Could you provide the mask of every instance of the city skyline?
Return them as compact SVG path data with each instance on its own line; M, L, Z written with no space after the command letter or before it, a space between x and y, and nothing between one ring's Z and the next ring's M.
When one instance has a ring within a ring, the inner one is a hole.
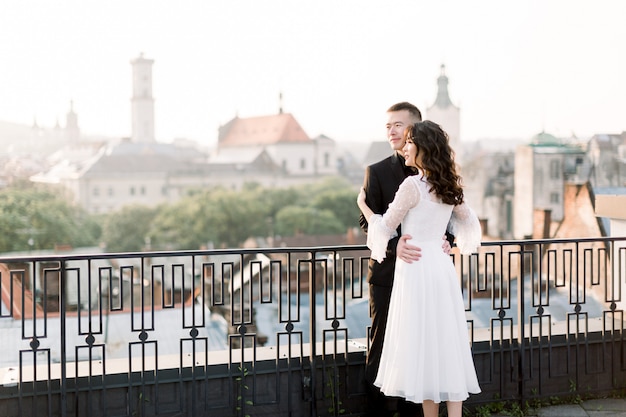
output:
M461 108L461 140L526 139L543 130L556 135L585 137L597 133L619 133L625 130L626 88L626 29L621 21L626 13L626 3L606 0L590 4L582 1L532 1L510 4L489 0L474 2L449 1L423 2L396 0L388 2L322 1L310 3L279 1L204 2L192 0L174 4L162 1L58 1L28 0L18 3L0 5L0 37L4 64L0 68L0 121L48 126L63 123L72 101L82 133L118 136L130 136L131 60L142 54L154 60L153 81L157 140L165 143L181 137L212 145L216 143L218 127L237 115L243 118L277 113L280 108L294 115L311 138L323 134L340 142L384 140L385 109L396 101L411 101L426 113L435 100L440 66L445 64L451 100Z

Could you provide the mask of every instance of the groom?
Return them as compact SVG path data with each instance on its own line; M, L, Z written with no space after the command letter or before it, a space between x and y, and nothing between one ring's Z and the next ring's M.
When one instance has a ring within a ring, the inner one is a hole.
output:
M396 256L407 261L417 261L421 255L420 249L406 243L407 236L401 236L401 230L398 226L397 236L389 241L386 257L381 264L372 259L369 260L368 273L371 324L370 337L370 347L367 356L365 378L369 394L368 416L393 416L396 408L401 417L406 409L413 408L407 411L406 415L421 415L421 407L404 401L386 397L373 385L378 371L382 349L392 287ZM381 214L386 211L401 183L411 173L407 168L401 151L404 145L404 131L406 127L422 120L421 113L417 107L407 102L393 104L387 111L388 118L386 126L388 141L393 151L392 155L366 168L363 187L366 194L366 204L376 213ZM361 228L367 233L368 224L362 213L359 220Z
M406 242L412 236L402 234L399 226L397 236L389 241L387 255L381 264L370 258L368 268L368 275L371 324L370 336L370 346L366 361L365 380L368 391L368 417L393 416L396 411L400 417L422 415L421 405L409 402L402 399L386 397L373 384L376 378L381 356L393 281L396 256L408 263L418 261L421 255L421 249ZM374 213L382 214L386 211L401 183L407 176L412 174L410 168L406 167L402 152L405 143L404 132L406 128L422 120L421 111L414 105L407 102L400 102L390 107L387 111L388 120L386 126L388 141L393 151L392 155L366 168L363 187L366 194L366 203ZM361 228L367 233L368 225L362 213L359 220ZM446 241L443 250L449 252L450 246Z

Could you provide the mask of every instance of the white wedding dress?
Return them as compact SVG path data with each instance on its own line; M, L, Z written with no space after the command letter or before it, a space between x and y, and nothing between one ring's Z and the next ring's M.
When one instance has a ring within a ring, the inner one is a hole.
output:
M374 385L378 386L385 395L405 398L417 404L430 399L438 403L444 401L463 401L472 393L480 391L469 343L464 304L458 279L452 260L442 249L444 233L449 224L461 253L474 253L480 244L481 230L479 222L473 210L465 204L455 206L443 204L435 194L429 192L430 185L425 177L418 174L405 179L385 214L370 217L367 243L372 252L372 257L380 262L384 258L388 241L401 222L401 233L413 236L409 242L421 248L421 259L410 264L397 259L385 337L379 369Z

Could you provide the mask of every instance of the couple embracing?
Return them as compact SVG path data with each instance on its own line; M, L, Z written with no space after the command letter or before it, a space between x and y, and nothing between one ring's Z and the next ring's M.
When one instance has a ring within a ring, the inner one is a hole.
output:
M391 416L397 411L400 416L419 416L423 412L425 417L437 417L440 402L446 402L449 417L462 417L462 402L472 393L480 392L469 343L464 304L456 272L450 256L450 243L454 238L462 254L475 252L480 243L481 233L479 221L472 209L464 203L463 190L447 135L436 123L421 120L421 113L414 105L402 101L387 110L387 137L393 151L391 156L367 168L363 187L356 201L361 211L360 224L367 233L367 245L372 250L368 272L371 324L370 347L367 358L365 377L370 393L369 413L373 416Z

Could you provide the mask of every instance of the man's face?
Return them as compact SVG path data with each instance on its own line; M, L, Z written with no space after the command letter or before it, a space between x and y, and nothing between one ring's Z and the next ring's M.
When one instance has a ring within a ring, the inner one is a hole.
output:
M400 110L400 111L387 112L388 120L386 125L387 133L387 137L391 147L394 151L398 151L402 149L405 143L404 134L405 129L412 124L411 116L408 110Z

